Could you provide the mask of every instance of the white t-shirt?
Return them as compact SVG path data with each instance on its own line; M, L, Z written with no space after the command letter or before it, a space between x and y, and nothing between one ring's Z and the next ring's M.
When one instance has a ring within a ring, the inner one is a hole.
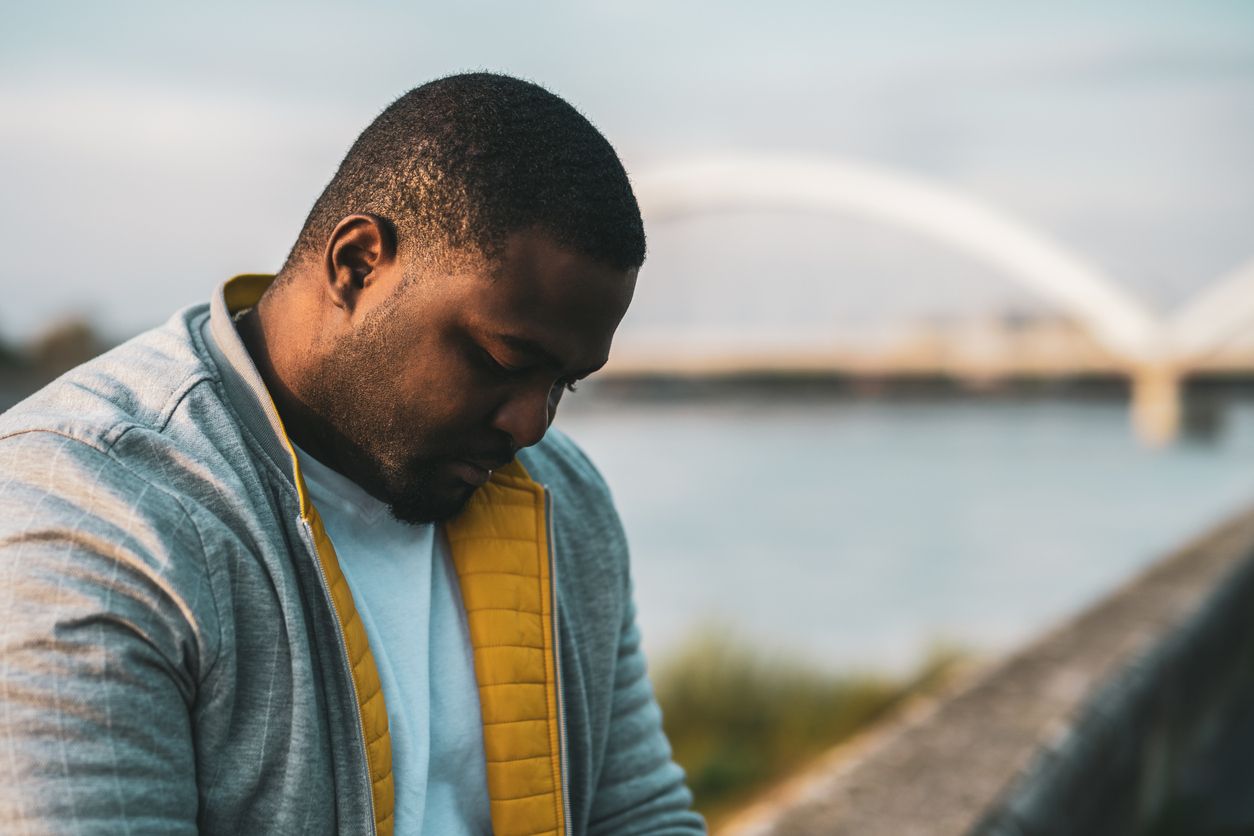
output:
M491 834L480 708L465 611L443 533L436 525L410 525L394 519L386 507L350 480L297 448L302 474L334 547L364 624L381 679L391 733L395 787L395 836Z

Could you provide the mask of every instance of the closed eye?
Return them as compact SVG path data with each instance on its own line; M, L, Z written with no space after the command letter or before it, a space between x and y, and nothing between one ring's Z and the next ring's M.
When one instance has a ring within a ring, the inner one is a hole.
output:
M501 377L512 377L524 373L529 370L523 367L510 366L500 361L490 352L480 347L479 352L480 358L483 364L488 370Z
M479 353L484 364L492 373L503 378L513 378L529 373L532 368L524 366L510 366L497 359L490 351L481 348ZM580 379L576 377L561 378L555 383L555 387L560 387L568 392L574 393L577 389L577 385Z

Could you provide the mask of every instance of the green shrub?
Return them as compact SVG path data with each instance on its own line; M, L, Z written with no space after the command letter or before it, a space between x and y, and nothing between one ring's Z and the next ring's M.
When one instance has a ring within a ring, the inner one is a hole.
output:
M793 771L818 754L874 722L910 694L936 686L961 656L954 650L936 650L914 676L895 678L869 673L829 675L799 661L752 650L712 628L700 633L660 665L654 678L666 730L678 761L685 769L699 809L713 818L748 800L747 796Z

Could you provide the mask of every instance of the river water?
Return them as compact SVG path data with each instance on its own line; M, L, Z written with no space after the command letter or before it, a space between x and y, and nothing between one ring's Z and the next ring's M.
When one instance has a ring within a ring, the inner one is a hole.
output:
M765 399L746 397L635 403L593 398L580 392L564 404L559 423L597 462L614 492L632 545L640 624L653 659L663 656L696 630L719 630L767 651L784 652L825 668L901 670L910 667L933 641L955 642L981 652L1003 652L1091 602L1146 565L1225 517L1254 503L1254 401L1228 403L1221 433L1207 442L1184 442L1161 452L1140 448L1130 432L1126 403L1118 400L944 400L913 402L847 399Z

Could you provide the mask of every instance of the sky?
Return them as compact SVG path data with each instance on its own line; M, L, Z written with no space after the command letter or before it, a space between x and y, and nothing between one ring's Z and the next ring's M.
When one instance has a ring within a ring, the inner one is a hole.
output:
M457 71L487 69L533 78L573 102L612 140L633 176L670 162L719 153L790 155L871 162L946 186L1006 212L1090 261L1158 310L1170 310L1254 254L1254 4L1243 2L935 2L627 3L293 3L51 2L6 4L0 43L0 236L6 255L0 270L0 336L24 340L60 317L85 315L119 338L158 323L181 306L202 302L230 274L276 270L314 200L357 133L393 98L425 80ZM757 212L647 225L651 251L625 331L705 329L815 334L913 318L1047 310L1049 306L991 270L937 244L859 218L791 212Z

